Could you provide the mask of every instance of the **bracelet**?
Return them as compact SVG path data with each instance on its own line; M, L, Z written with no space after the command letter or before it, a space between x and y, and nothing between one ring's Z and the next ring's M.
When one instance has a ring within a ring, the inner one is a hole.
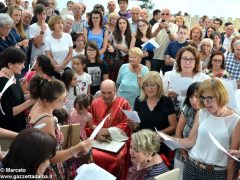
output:
M171 31L167 31L167 34L171 33L169 32Z
M42 34L46 33L44 31L40 31L40 34L44 35Z
M72 147L73 149L72 145L69 149L70 151L70 153L73 157L75 154L73 152Z

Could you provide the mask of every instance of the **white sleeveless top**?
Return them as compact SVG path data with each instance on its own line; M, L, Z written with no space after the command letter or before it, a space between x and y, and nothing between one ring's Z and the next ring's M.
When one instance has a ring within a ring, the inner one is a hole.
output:
M224 148L228 150L230 146L230 142L232 133L240 118L240 116L239 115L235 113L231 115L224 117L218 117L214 116L210 113L204 108L199 111L199 122L198 133L195 145L192 148L189 152L189 156L193 159L210 165L215 165L219 166L226 167L228 163L228 157L219 149L216 146L212 141L210 137L208 132L210 132L219 142Z

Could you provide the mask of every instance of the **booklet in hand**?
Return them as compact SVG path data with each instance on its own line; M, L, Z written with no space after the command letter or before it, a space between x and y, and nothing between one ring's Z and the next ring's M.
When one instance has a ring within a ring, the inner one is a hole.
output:
M150 40L141 45L142 46L142 50L145 51L150 51L160 47L158 43L153 39L155 38L151 38Z

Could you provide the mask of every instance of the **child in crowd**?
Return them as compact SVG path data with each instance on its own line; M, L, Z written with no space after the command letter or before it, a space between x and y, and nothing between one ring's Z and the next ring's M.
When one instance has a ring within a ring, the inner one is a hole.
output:
M71 33L71 34L74 45L73 53L73 57L77 55L83 54L84 56L85 41L85 39L83 33L78 33L75 32Z
M59 125L63 125L67 124L67 121L69 117L69 114L66 109L62 108L63 109L55 109L52 114L57 118L58 122Z
M88 95L84 94L81 94L77 96L74 102L74 108L71 110L69 119L68 120L69 124L74 124L79 123L80 125L80 137L83 141L84 140L87 138L85 130L86 125L92 130L94 130L95 126L93 125L92 118L92 114L88 112L88 109L91 103L90 97Z
M87 65L86 63L87 72L91 75L92 81L90 92L92 96L93 95L98 91L100 90L100 85L102 81L109 78L109 72L107 64L102 59L101 61L100 56L97 44L95 43L97 42L89 41L88 41L85 47L85 54L87 58Z
M43 55L39 55L38 57L37 55L36 61L33 68L34 70L30 72L26 72L23 78L22 79L22 84L21 84L23 91L25 94L29 94L29 86L30 80L31 80L33 76L38 75L47 79L51 76L53 75L53 73L54 67L52 65L50 60L47 56Z
M91 77L88 73L85 72L86 64L87 61L85 55L77 55L72 58L72 66L77 75L77 84L79 88L77 89L79 90L78 94L82 94L82 93L90 95L90 87L92 82Z
M66 101L65 106L68 112L70 112L73 107L74 100L75 98L78 94L77 92L79 92L79 87L77 85L77 75L73 70L69 69L67 69L67 71L66 69L62 75L62 81L64 82L67 92Z

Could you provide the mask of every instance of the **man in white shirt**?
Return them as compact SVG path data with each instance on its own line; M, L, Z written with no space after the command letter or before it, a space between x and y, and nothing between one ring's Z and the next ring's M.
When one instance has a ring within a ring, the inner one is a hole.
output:
M164 54L170 42L171 41L176 40L177 35L178 27L177 25L170 22L171 14L170 10L168 8L164 8L161 12L161 17L159 21L160 22L155 23L153 27L152 28L153 37L155 37L156 41L159 45L160 47L155 49L154 52L154 56L152 60L151 66L151 70L157 71L159 72L161 68L164 74L165 70L164 71L165 64L165 56Z

